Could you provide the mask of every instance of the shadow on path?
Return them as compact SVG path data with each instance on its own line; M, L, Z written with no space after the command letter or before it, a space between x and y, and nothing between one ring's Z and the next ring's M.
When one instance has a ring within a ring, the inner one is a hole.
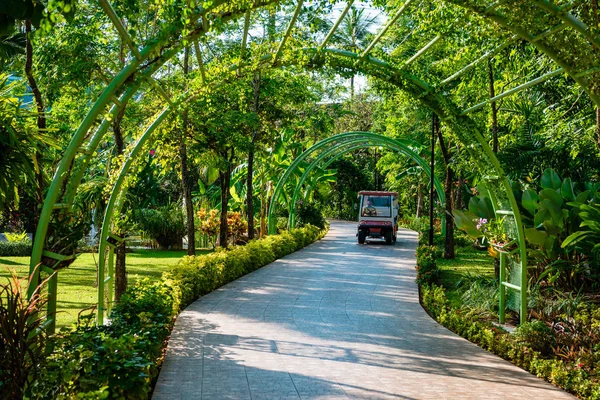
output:
M179 317L170 340L166 357L154 394L153 399L268 399L303 398L337 399L356 398L381 399L393 398L410 399L568 399L573 397L450 332L431 319L420 306L415 281L414 254L417 238L414 232L402 229L394 246L355 244L355 223L332 222L329 234L323 240L233 282L203 297L188 307Z

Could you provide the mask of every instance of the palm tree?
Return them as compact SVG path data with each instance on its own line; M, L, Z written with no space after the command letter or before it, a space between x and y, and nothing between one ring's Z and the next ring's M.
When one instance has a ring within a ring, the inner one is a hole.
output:
M345 49L358 53L366 47L368 43L367 39L370 32L369 30L373 25L379 15L372 16L366 13L364 8L359 9L353 6L345 17L332 40ZM355 75L353 71L350 79L351 93L351 98L354 98L354 85Z

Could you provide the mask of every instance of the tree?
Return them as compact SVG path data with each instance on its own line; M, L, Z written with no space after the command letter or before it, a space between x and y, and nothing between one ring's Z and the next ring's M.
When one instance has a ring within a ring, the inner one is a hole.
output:
M374 24L378 15L372 17L365 13L365 9L352 6L350 10L342 22L333 39L343 48L358 53L366 47L368 37L370 33L370 29ZM352 71L350 79L351 99L354 99L355 91L354 85L355 81L355 73Z

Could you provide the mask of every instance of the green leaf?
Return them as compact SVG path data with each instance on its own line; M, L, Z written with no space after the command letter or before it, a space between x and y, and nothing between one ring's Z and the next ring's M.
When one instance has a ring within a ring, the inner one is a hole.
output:
M547 239L548 235L545 231L538 230L534 228L526 228L525 231L525 236L528 242L534 245L536 245L542 247Z
M580 203L586 203L588 199L590 192L591 191L587 190L578 194L575 200L575 202Z
M574 245L590 236L592 233L588 231L579 231L572 234L566 238L563 242L561 248L565 248L569 246Z
M550 168L548 168L543 172L541 179L541 184L542 188L547 189L552 189L557 190L561 188L562 181L556 172Z
M469 201L468 207L468 211L473 214L478 214L477 207L479 200L480 199L476 196L474 197L472 197Z
M200 195L204 195L206 192L206 187L200 178L199 180L198 178L198 192Z
M455 223L458 228L464 231L468 235L475 239L485 236L477 229L475 221L479 218L472 213L468 212L469 211L454 210L453 213Z
M551 216L548 210L544 208L545 209L541 209L535 214L534 219L534 225L537 226L542 225L545 220L551 218Z
M554 206L559 208L561 207L563 203L563 199L559 192L557 190L549 189L543 189L539 194L539 199L541 203L544 200L549 200Z
M574 201L575 199L575 195L572 181L570 178L566 178L563 182L561 188L561 194L564 199L568 201Z
M523 206L532 216L535 215L535 212L538 207L538 203L539 199L537 193L532 190L528 189L523 192L522 200L522 204Z

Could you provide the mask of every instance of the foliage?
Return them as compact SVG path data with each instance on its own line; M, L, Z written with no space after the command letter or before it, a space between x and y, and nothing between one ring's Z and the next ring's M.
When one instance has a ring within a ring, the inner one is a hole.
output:
M34 176L34 162L32 155L35 144L35 138L23 131L23 112L20 107L22 102L13 94L17 83L9 83L9 75L5 73L0 73L0 152L1 156L0 161L0 210L13 202L18 205L20 196L18 189L21 185L25 185L32 181Z
M547 354L551 352L554 343L552 329L547 324L542 321L536 320L526 322L519 326L515 332L514 337L517 342L534 350L543 354Z
M9 243L11 243L30 242L29 238L26 232L18 233L11 233L5 232L4 235Z
M315 204L311 202L300 200L296 206L296 221L298 228L307 225L312 225L322 229L325 228L326 221L320 208Z
M6 283L0 285L0 392L3 398L18 399L23 398L30 385L35 382L40 372L40 363L44 358L44 345L46 337L44 327L48 317L42 313L48 299L41 294L46 282L42 282L34 291L32 296L28 299L27 291L29 285L21 279L13 272L10 280Z
M579 216L582 221L580 227L584 229L573 233L564 240L561 247L575 249L579 252L588 256L589 260L593 265L596 274L600 273L600 204L590 204L574 203L573 206L579 210Z
M241 236L247 232L248 228L248 222L243 219L240 212L228 212L227 220L228 234L232 241L232 243L237 243Z
M177 265L170 268L169 272L164 275L165 280L171 281L176 293L176 307L182 309L199 297L227 283L274 261L278 258L291 253L304 247L322 237L327 232L313 226L307 226L277 235L268 236L263 239L250 241L246 246L235 246L230 250L226 251L219 249L215 253L201 256L187 256Z
M548 340L550 337L544 323L534 322L523 326L518 334L513 336L487 322L480 321L474 316L463 310L450 307L447 299L442 288L434 285L421 286L422 304L432 317L449 329L495 354L583 399L597 399L600 395L600 388L596 357L600 357L598 345L589 352L591 359L583 357L579 358L562 358L556 357L550 358L528 346L530 342L538 340ZM586 314L589 326L594 327L598 322L597 316L593 319ZM582 331L579 335L585 335L587 331ZM536 341L536 347L540 348L540 343Z
M183 213L180 206L173 204L162 206L155 209L140 209L135 211L135 221L144 233L148 236L155 239L161 247L166 249L171 248L180 248L182 239L186 232L186 230Z
M209 240L213 247L214 247L219 230L219 211L215 209L211 209L208 213L207 210L203 208L196 213L200 221L198 228L201 232L209 237Z
M174 300L170 286L162 282L151 283L147 281L143 281L129 288L111 314L113 324L109 326L88 326L82 323L73 331L62 332L53 337L51 343L53 350L42 364L42 374L31 386L32 397L49 398L109 398L147 399L151 392L151 382L157 376L162 357L162 351L172 326L174 311Z
M457 285L462 292L460 296L462 306L473 314L483 317L495 318L497 315L499 304L498 280L492 278L483 276L476 276L461 280Z
M370 166L364 166L344 158L334 162L331 167L337 169L337 180L326 187L327 192L322 197L324 198L323 211L327 217L332 218L353 221L357 219L358 211L358 205L357 192L373 186L371 170Z
M32 244L29 240L29 242L0 242L0 256L30 256L32 249Z
M429 284L437 282L439 278L439 269L437 265L436 260L441 254L439 249L435 246L419 245L416 250L417 264L417 283L420 285L425 284Z
M599 272L597 262L592 264L591 270L581 259L579 252L587 250L581 254L593 261L594 235L592 230L595 222L582 222L582 214L587 218L597 218L600 213L594 214L594 206L600 186L594 183L576 184L569 178L562 180L554 170L546 169L540 177L539 190L529 189L522 190L518 185L513 185L513 190L518 199L530 255L537 267L533 272L535 279L558 285L567 289L571 289L590 282ZM491 202L487 196L487 189L480 185L478 189L479 195L471 198L468 211L455 210L454 215L457 226L473 238L484 238L483 243L504 244L509 240L503 218L495 218ZM580 243L586 247L569 246L579 242L578 238L587 238L591 239Z

